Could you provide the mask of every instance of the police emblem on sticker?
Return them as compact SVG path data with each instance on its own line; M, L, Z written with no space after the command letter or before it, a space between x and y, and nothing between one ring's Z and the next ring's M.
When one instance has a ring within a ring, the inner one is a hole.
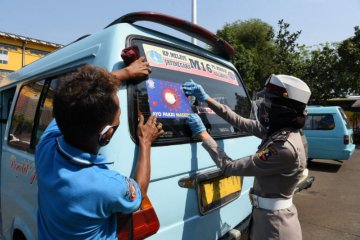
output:
M126 177L127 186L127 190L126 195L129 199L131 201L135 200L136 198L136 187L134 183L131 179L127 178Z
M258 158L259 158L265 161L268 160L269 157L272 156L276 155L277 153L276 149L275 149L272 147L268 147L263 150L257 153Z

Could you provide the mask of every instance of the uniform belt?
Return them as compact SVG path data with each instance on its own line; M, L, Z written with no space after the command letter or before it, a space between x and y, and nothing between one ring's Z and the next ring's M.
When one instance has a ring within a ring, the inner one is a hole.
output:
M291 207L293 203L292 202L292 198L288 199L280 198L267 198L258 196L254 194L250 193L250 200L253 206L257 208L260 208L273 211L284 209Z

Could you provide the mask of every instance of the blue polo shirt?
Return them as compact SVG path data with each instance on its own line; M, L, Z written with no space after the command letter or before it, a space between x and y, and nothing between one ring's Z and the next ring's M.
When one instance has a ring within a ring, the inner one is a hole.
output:
M38 182L38 235L40 240L59 239L117 239L116 234L116 213L131 213L139 208L141 201L141 193L139 187L135 181L107 168L107 161L105 157L101 155L93 155L82 151L68 144L64 139L54 119L44 132L36 149L35 160L36 170Z

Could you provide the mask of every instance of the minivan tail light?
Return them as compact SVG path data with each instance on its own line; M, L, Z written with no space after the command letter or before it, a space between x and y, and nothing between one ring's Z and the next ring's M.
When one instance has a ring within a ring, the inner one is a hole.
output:
M350 136L348 135L344 135L344 143L345 145L350 143Z
M141 205L139 210L129 215L118 215L118 230L117 235L119 240L124 240L122 239L131 240L138 240L143 239L152 235L156 233L160 229L160 224L156 213L147 195L142 201Z

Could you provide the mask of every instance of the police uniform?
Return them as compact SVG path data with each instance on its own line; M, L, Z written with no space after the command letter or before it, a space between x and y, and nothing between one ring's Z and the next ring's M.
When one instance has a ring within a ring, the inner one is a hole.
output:
M238 115L227 106L214 101L208 101L209 106L213 111L226 120L235 127L252 134L262 139L261 143L256 154L235 161L231 160L212 138L208 138L203 141L203 146L207 150L218 167L222 169L226 175L255 176L254 185L250 195L253 203L252 224L250 238L255 240L274 239L278 239L295 240L302 239L301 228L298 219L296 207L292 204L293 191L298 181L301 177L307 161L303 143L298 129L283 129L267 137L267 130L257 121L244 118Z

